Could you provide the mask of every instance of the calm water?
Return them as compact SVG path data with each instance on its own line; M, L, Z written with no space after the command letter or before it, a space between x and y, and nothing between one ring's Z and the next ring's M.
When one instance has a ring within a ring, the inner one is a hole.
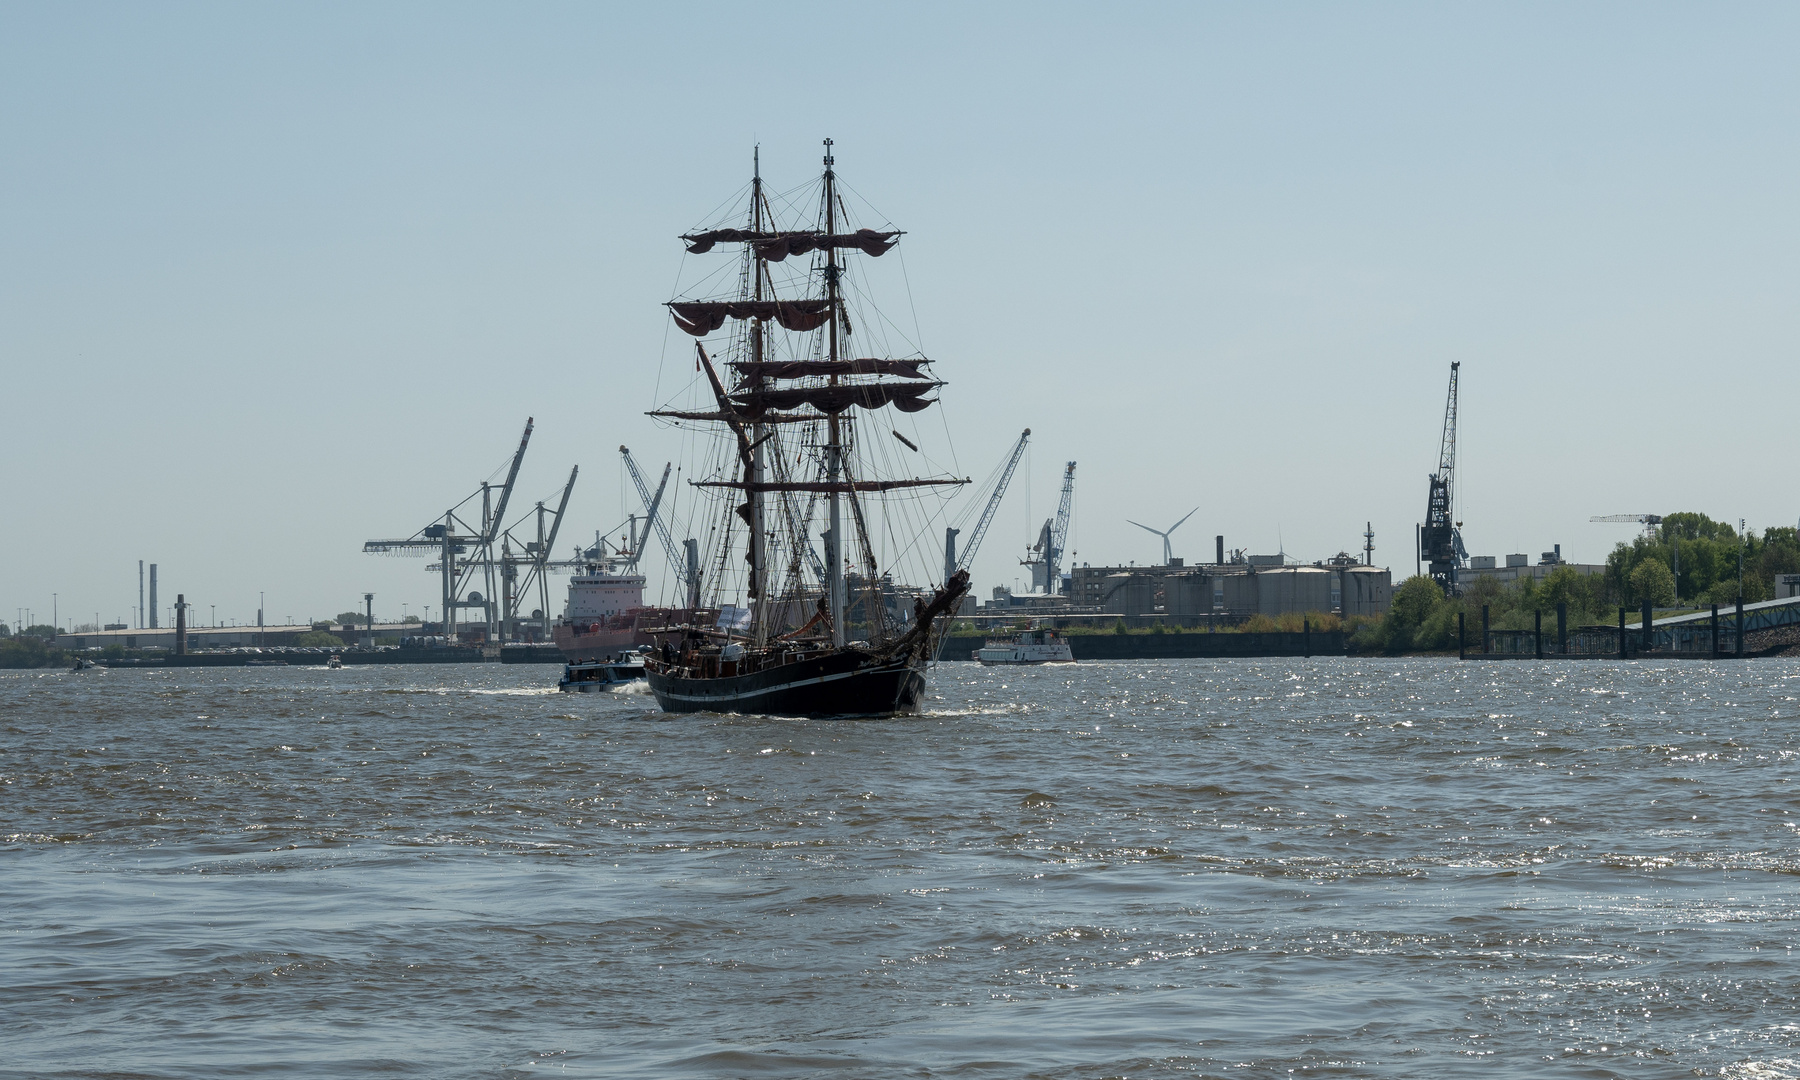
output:
M546 693L557 668L476 666L0 675L0 1076L789 1077L1800 1076L1800 662L1564 664L1314 660L1102 663L1019 672L945 665L924 718L829 722L658 715L650 697Z

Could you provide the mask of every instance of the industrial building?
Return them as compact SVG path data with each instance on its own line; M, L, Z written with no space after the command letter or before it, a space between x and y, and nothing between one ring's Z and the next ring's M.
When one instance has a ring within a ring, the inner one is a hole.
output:
M1210 619L1240 620L1249 616L1315 612L1354 616L1382 616L1388 609L1393 591L1390 571L1358 563L1346 553L1328 562L1292 566L1279 556L1252 556L1233 562L1185 566L1179 558L1166 565L1143 567L1074 567L1070 603L1102 613L1127 617L1159 616L1172 625L1203 625Z
M1458 581L1465 586L1483 580L1492 580L1504 585L1525 579L1541 581L1557 568L1567 566L1582 574L1603 574L1607 568L1604 564L1583 564L1567 563L1562 559L1560 544L1556 544L1553 551L1542 552L1537 563L1532 564L1526 554L1511 554L1504 556L1503 562L1495 556L1470 556L1467 566L1458 570Z

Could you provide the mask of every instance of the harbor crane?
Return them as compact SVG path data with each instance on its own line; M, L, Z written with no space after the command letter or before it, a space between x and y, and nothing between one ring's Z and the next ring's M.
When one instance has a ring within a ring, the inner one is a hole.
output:
M1454 520L1454 479L1460 361L1451 364L1438 467L1429 477L1428 505L1426 519L1419 529L1419 550L1430 577L1448 596L1460 593L1459 572L1467 562L1467 555L1460 533L1460 522Z
M635 572L646 547L646 542L653 528L660 523L657 515L672 469L672 462L666 464L658 486L653 496L649 500L646 507L646 514L641 530L634 525L629 538L631 549L624 565L626 572ZM631 461L627 452L626 461ZM621 447L622 453L626 449ZM631 470L635 473L635 467Z
M1590 518L1590 522L1603 523L1635 523L1643 525L1647 537L1654 539L1657 532L1657 528L1664 520L1661 515L1649 514L1617 514L1613 515L1595 516Z
M676 543L666 521L667 515L656 516L654 509L659 504L663 488L659 486L657 495L652 496L628 448L621 444L620 451L623 462L652 518L646 525L646 535L652 525L664 548L672 570L684 583L686 606L690 609L698 608L700 603L701 581L697 543L690 538L682 546ZM666 484L671 464L665 467L662 483Z
M1032 556L1021 560L1021 564L1031 568L1033 590L1052 595L1059 593L1061 586L1060 563L1064 553L1071 511L1076 462L1070 460L1065 468L1058 509L1054 519L1046 519L1040 530L1038 540L1030 549Z
M998 475L998 479L978 521L972 531L968 542L959 554L955 539L962 530L955 528L946 528L945 557L945 581L949 580L957 570L966 568L976 553L1001 501L1013 474L1028 444L1031 431L1028 427L1023 432Z
M1169 537L1197 511L1197 506L1167 530L1158 530L1126 518L1128 523L1144 529L1157 535L1162 538L1163 550L1163 565L1173 565L1172 546Z
M575 564L551 561L551 554L580 468L574 465L562 491L556 509L548 512L544 501L538 501L530 515L535 517L536 539L521 543L514 538L510 528L502 534L502 608L507 625L503 631L509 639L518 639L521 604L536 589L540 602L537 618L540 640L548 640L550 636L550 607L548 577L550 570L567 568ZM522 555L512 555L512 546L519 543ZM521 581L519 573L521 567L525 570ZM525 522L522 518L513 528Z
M504 609L495 601L495 589L504 577L503 557L496 555L496 544L501 540L503 518L534 428L534 418L529 418L499 493L498 505L494 501L494 485L484 480L475 492L443 513L442 518L407 538L365 541L365 553L416 555L438 554L438 562L429 567L440 573L444 638L455 641L459 610L481 610L488 644L496 644ZM479 523L465 519L473 514L466 508L479 496L481 503ZM486 592L470 588L479 580Z

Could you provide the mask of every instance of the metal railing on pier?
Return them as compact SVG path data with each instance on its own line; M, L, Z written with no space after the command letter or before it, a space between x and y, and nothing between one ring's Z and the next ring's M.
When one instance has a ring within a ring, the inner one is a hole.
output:
M1544 630L1544 611L1534 612L1534 629L1494 629L1488 626L1489 609L1482 608L1482 626L1471 635L1462 612L1458 617L1459 656L1464 659L1543 659L1566 658L1614 659L1722 659L1744 657L1743 639L1750 630L1742 608L1723 614L1718 609L1673 620L1659 626L1647 608L1636 626L1627 624L1625 609L1621 609L1617 627L1592 626L1568 627L1566 605L1557 605L1554 629ZM1800 605L1793 612L1800 616Z

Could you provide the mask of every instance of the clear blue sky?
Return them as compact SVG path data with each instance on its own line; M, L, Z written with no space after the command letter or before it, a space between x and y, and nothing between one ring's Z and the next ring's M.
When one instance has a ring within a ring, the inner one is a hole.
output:
M379 614L436 602L420 563L362 556L364 537L412 532L504 462L527 414L539 422L520 496L548 496L578 461L571 532L611 525L624 504L615 447L628 442L647 461L676 453L677 437L643 418L669 353L663 308L682 264L676 233L697 222L744 181L754 143L780 186L816 172L820 138L835 139L845 179L909 232L903 244L926 349L952 384L945 395L957 461L979 480L1029 425L1031 519L1051 511L1060 462L1078 459L1077 558L1094 563L1155 560L1160 543L1123 519L1165 523L1202 508L1177 536L1177 555L1206 557L1216 532L1233 546L1325 558L1375 523L1377 562L1410 572L1450 362L1464 362L1461 515L1471 550L1598 560L1630 527L1589 524L1590 514L1685 510L1792 525L1800 326L1800 9L1782 5L7 5L0 7L0 376L5 378L0 621L58 594L64 619L128 618L139 558L161 564L165 608L179 590L221 617L252 620L261 589L272 617L327 616L376 591ZM978 590L1020 575L1016 557L1035 530L1017 485L976 566Z

